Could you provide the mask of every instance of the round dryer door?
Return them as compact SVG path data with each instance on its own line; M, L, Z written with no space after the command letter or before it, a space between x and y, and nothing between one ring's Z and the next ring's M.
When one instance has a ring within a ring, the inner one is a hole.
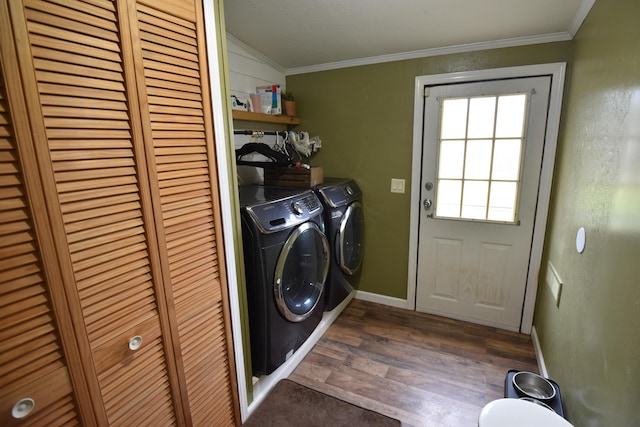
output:
M336 245L337 249L336 254L338 263L342 271L350 275L355 274L359 269L362 262L363 256L364 220L363 205L357 201L348 206L341 220Z
M329 268L329 247L328 242L324 234L314 222L306 222L296 228L287 239L279 256L276 268L274 282L274 292L277 305L280 311L285 318L293 322L300 322L309 317L320 301Z

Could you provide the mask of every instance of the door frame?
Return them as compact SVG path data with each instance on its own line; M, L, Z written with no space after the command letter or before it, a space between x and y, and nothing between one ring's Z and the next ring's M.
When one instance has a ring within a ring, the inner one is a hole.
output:
M419 221L422 209L420 194L422 167L424 108L424 87L428 86L472 82L486 80L543 76L551 76L551 86L547 124L545 136L541 174L532 243L520 329L520 333L531 334L539 274L542 257L554 170L566 69L566 62L553 63L460 72L420 76L415 77L414 104L414 122L412 160L409 253L407 293L407 309L415 310L415 303L417 279Z

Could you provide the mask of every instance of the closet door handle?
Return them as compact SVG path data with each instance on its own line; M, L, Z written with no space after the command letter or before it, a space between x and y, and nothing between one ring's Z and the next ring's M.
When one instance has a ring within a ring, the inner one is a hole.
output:
M31 413L35 407L35 401L30 398L23 398L14 405L12 409L12 417L16 419L20 419L25 417Z
M142 337L138 335L133 337L129 340L129 348L133 351L137 350L141 347L142 343Z

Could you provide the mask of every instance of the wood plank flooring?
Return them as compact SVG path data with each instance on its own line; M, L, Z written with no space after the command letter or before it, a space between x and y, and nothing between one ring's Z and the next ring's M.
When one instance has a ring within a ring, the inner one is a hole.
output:
M538 368L530 336L354 299L329 328L311 351L288 378L314 389L395 418L410 426L477 426L478 415L485 404L495 399L503 397L505 377L509 369L527 370L538 373Z

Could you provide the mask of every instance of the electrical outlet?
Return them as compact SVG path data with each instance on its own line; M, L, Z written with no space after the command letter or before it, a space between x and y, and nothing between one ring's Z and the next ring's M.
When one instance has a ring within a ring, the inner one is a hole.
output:
M551 291L556 303L556 306L559 306L559 301L562 289L563 283L556 270L549 260L546 276L546 282Z
M392 177L391 182L391 192L394 193L404 193L405 191L405 180L403 179L393 179Z

